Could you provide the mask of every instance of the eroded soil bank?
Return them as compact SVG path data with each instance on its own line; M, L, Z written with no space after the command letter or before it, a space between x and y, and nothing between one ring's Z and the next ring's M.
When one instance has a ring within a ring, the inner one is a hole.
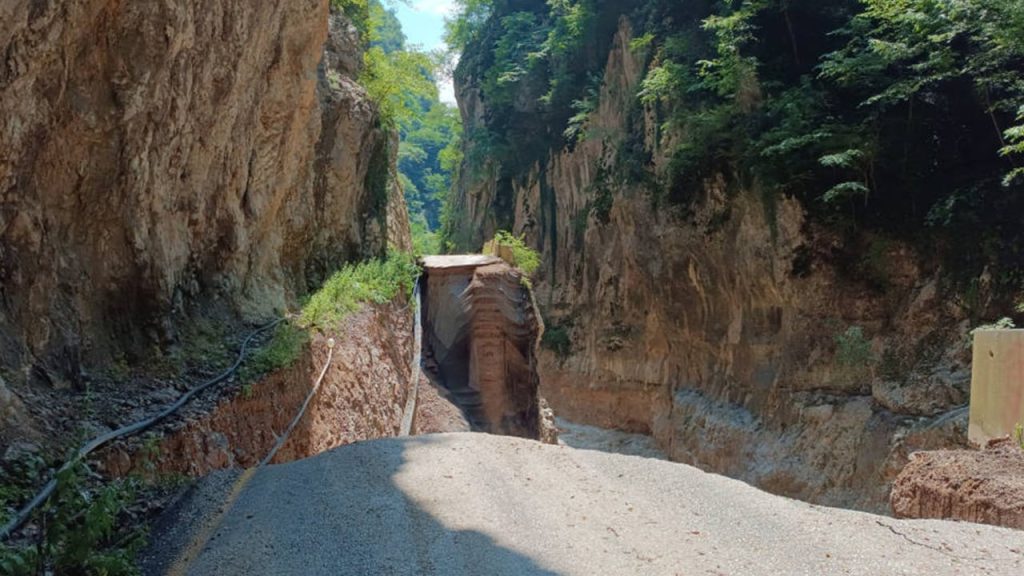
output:
M915 454L896 480L891 495L892 508L897 517L951 519L990 524L1024 530L1024 451L1010 440L993 441L983 450L960 450L925 452Z
M227 395L211 410L198 407L184 413L155 431L159 439L154 445L137 438L105 449L102 458L106 472L118 477L135 471L201 476L217 469L253 466L265 457L298 412L320 373L328 355L328 338L336 339L333 359L320 389L306 413L272 462L277 463L297 460L357 441L397 435L406 399L411 390L412 310L406 303L395 303L368 306L344 320L335 330L315 334L295 364L275 372L240 393Z
M328 339L337 341L333 358L318 394L272 463L280 463L305 458L349 443L398 435L410 393L418 396L412 433L446 432L472 430L553 441L556 435L550 412L540 397L537 353L541 324L521 273L498 258L473 256L428 258L424 270L422 309L425 370L413 372L415 305L402 300L385 305L368 305L332 330L315 333L295 363L235 392L229 391L214 405L200 404L182 413L144 438L136 438L105 449L102 458L106 472L117 477L136 472L200 476L219 469L254 466L263 459L299 411L328 358Z
M537 439L549 438L553 429L542 416L537 354L542 325L521 272L496 257L480 256L440 256L424 258L424 355L426 371L460 408L474 430Z

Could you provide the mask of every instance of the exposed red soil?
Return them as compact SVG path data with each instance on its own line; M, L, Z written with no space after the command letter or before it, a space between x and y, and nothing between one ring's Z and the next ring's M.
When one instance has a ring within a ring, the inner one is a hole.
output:
M952 519L1024 529L1024 451L1007 439L992 442L983 450L938 451L916 453L894 483L890 500L895 516L902 518L923 518Z
M418 391L417 407L414 424L414 434L419 435L426 434L456 432L471 432L471 426L459 408L448 396L447 392L430 382L426 375L421 375Z
M473 430L532 438L544 438L546 434L540 407L537 353L541 325L528 289L523 286L521 273L497 258L465 256L425 258L424 323L424 356L428 371L449 394L450 399L461 408Z
M156 450L144 450L138 438L109 447L100 454L106 471L115 476L148 469L158 472L201 476L218 469L253 466L267 454L298 412L321 371L328 354L327 337L333 337L337 342L332 363L318 392L308 410L273 461L279 463L305 458L352 442L396 435L400 426L406 398L410 390L410 365L412 345L411 315L403 305L393 304L366 307L346 320L330 334L316 334L301 358L293 365L271 374L251 387L251 393L227 397L211 410L197 414L189 413L171 421L157 430L162 437Z

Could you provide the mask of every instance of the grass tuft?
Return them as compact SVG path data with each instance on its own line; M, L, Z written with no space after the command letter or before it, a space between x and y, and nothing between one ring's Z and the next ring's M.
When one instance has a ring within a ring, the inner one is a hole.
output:
M251 382L261 376L291 365L298 360L310 338L308 331L289 322L281 324L275 331L270 342L255 352L242 368L240 378L242 382ZM251 397L251 387L246 395Z
M386 260L375 260L347 266L332 276L319 291L312 295L302 311L299 324L306 328L323 327L342 321L351 314L359 310L364 303L384 304L393 300L404 290L410 297L420 270L411 255L392 252Z
M499 231L495 236L493 243L488 243L491 249L492 255L501 257L500 247L508 247L512 252L514 260L513 264L528 276L532 276L540 268L541 262L541 257L538 252L528 247L523 239L512 234L506 231Z

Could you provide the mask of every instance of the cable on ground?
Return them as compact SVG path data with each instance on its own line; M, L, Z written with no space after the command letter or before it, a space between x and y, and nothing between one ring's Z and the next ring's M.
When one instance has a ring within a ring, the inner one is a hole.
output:
M139 433L148 429L168 416L176 412L198 394L227 379L241 366L249 345L256 336L273 328L283 322L287 318L280 318L255 330L242 342L237 359L231 366L219 375L184 394L174 403L156 415L102 435L83 445L54 475L29 503L24 506L0 531L0 541L6 540L28 520L34 510L48 499L57 486L57 477L100 447L116 439Z

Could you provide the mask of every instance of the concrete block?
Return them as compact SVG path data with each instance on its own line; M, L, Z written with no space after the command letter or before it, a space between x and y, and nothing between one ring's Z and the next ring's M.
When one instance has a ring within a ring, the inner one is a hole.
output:
M975 332L974 337L969 433L969 440L982 446L991 439L1013 434L1017 424L1024 423L1024 330L984 330Z

